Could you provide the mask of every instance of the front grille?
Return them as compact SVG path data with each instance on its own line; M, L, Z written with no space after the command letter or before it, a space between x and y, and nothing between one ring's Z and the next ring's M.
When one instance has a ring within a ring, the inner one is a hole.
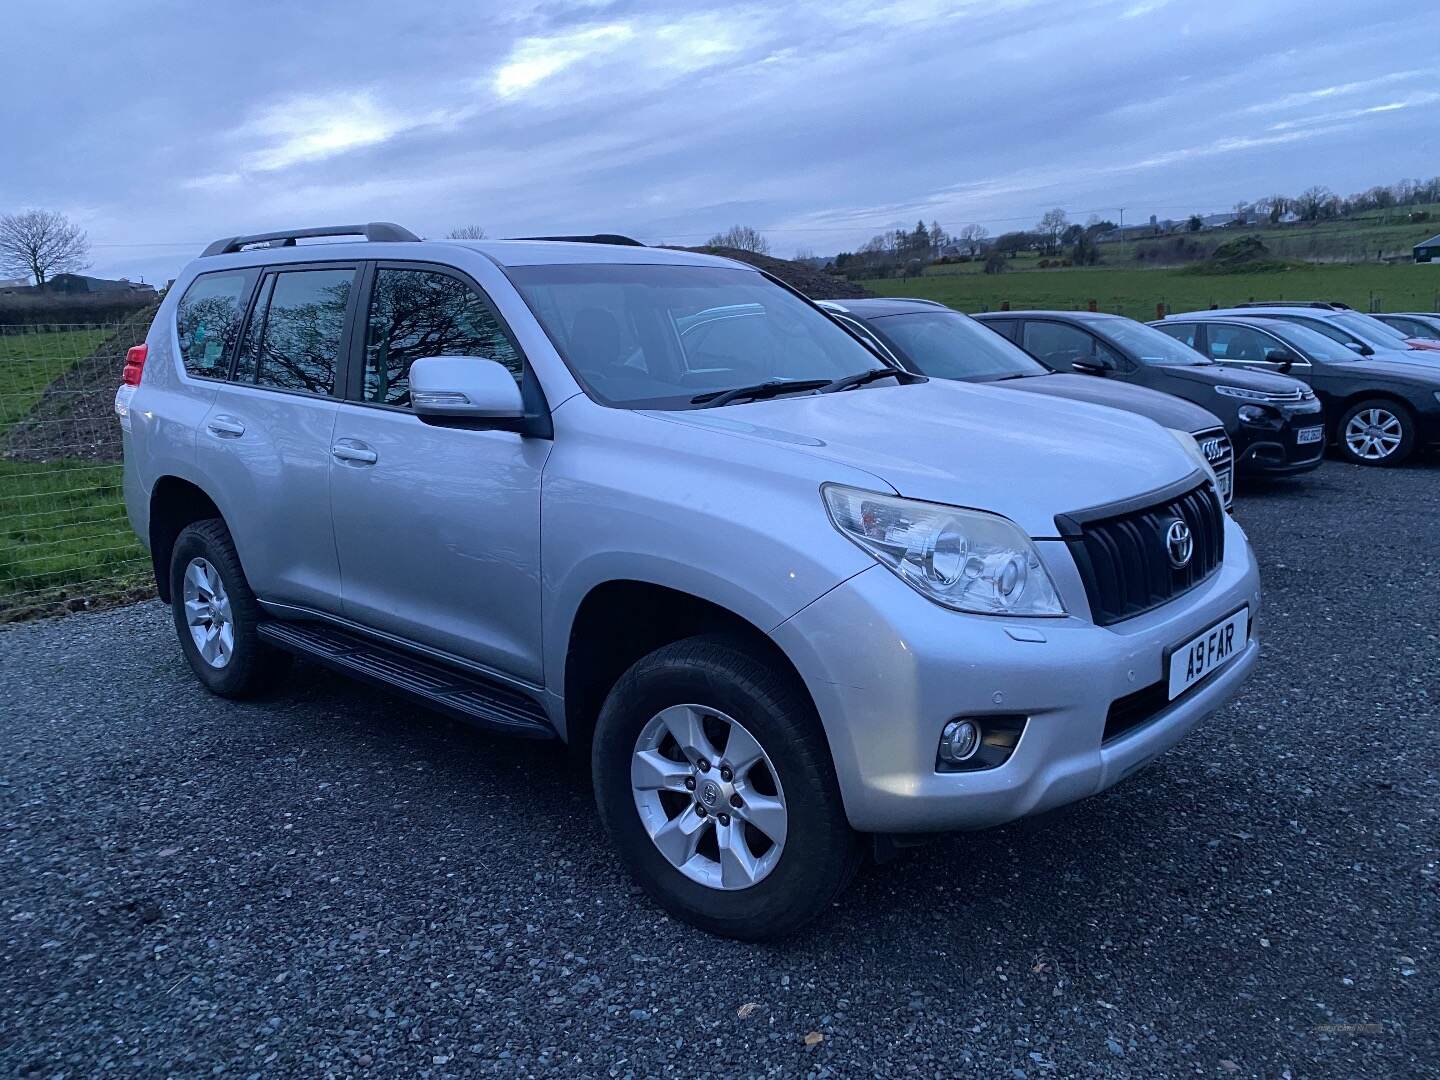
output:
M1209 482L1194 487L1193 481L1136 506L1132 503L1094 509L1057 517L1056 523L1078 567L1096 625L1109 625L1156 608L1201 583L1220 565L1224 554L1224 511ZM1188 528L1192 542L1189 560L1175 566L1168 535L1177 520Z
M1194 437L1207 461L1223 483L1223 498L1227 510L1233 498L1233 478L1234 456L1233 446L1224 428L1222 427L1197 432Z

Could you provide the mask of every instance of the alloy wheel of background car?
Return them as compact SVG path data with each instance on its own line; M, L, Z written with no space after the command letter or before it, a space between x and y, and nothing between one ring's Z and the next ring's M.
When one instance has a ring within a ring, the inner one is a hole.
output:
M648 835L668 861L686 877L708 887L725 890L748 888L773 871L783 851L788 827L788 810L774 765L756 738L740 723L717 708L682 703L659 712L639 733L632 762L631 783L636 807Z
M219 573L209 561L201 556L190 560L184 572L182 600L191 637L202 660L217 669L225 667L234 652L234 626L229 597Z
M1409 456L1414 442L1413 423L1403 409L1387 401L1373 400L1362 402L1348 410L1341 420L1338 433L1341 449L1350 460L1365 465L1396 465Z

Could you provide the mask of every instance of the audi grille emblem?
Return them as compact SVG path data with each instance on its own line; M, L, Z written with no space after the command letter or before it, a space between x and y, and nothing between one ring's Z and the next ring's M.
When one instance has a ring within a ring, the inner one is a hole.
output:
M1202 452L1208 461L1213 462L1224 456L1220 440L1216 438L1205 439L1201 444Z
M1190 528L1184 521L1176 519L1169 525L1166 535L1167 553L1172 566L1181 570L1188 565L1193 555L1193 537Z

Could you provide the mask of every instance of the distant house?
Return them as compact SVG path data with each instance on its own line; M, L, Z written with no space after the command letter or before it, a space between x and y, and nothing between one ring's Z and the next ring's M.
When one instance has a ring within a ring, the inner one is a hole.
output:
M1413 247L1414 261L1418 263L1435 262L1440 262L1440 234L1437 235Z
M45 291L53 293L73 294L78 293L117 293L122 292L146 294L156 292L152 285L122 279L114 280L69 273L61 273L53 276L46 282Z

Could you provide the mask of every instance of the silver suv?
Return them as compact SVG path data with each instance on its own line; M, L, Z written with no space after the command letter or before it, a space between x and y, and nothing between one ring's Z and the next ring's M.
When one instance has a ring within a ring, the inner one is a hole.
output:
M238 697L268 687L297 653L497 732L566 741L589 759L600 818L628 869L670 913L713 932L750 939L783 934L824 909L846 884L866 848L886 850L896 834L984 827L1101 792L1152 760L1231 696L1257 660L1258 571L1242 529L1222 510L1213 475L1192 442L1130 412L920 376L891 367L803 297L755 269L719 258L610 241L421 242L401 227L379 223L219 240L181 273L126 367L116 404L125 432L125 497L191 668L215 694ZM364 241L296 244L343 233Z

